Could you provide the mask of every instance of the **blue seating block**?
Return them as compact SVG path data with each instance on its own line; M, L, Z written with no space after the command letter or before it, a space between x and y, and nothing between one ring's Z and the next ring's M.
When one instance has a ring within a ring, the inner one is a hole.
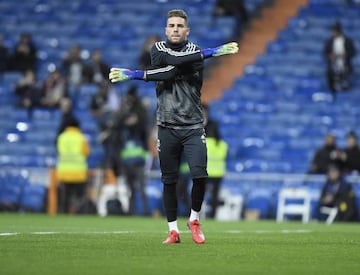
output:
M38 184L29 184L24 187L21 197L20 202L20 208L25 211L38 212L42 212L45 210L46 192L47 190L45 186Z

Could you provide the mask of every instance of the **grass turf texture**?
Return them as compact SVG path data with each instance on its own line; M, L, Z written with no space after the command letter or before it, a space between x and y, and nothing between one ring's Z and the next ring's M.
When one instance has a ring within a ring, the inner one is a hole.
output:
M0 274L107 274L223 274L360 274L360 224L334 224L330 226L314 223L304 225L298 222L289 222L277 225L274 221L244 222L218 222L210 220L202 220L202 227L207 239L206 245L197 245L192 242L191 235L185 226L186 220L179 220L182 244L173 245L162 245L161 241L167 237L167 226L164 218L114 217L101 218L94 216L62 216L50 217L45 215L19 214L0 214ZM18 233L12 236L3 233Z

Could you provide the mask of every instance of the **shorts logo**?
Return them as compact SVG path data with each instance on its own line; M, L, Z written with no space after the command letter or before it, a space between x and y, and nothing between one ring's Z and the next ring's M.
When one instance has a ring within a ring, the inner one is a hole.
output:
M161 139L157 139L157 151L160 152L161 152L160 145L161 145L160 140Z
M202 144L203 142L205 145L206 141L205 134L201 135Z

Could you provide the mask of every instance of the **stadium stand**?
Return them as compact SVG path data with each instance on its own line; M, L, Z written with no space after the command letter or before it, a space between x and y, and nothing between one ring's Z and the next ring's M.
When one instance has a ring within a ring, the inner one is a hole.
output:
M325 81L325 62L322 56L323 41L329 36L329 27L337 20L343 24L345 33L354 39L357 49L360 49L360 37L358 31L360 24L360 7L345 6L342 0L310 0L307 6L299 10L297 16L289 20L287 27L279 32L277 38L267 45L266 52L258 57L255 63L246 65L244 75L234 80L231 88L224 91L221 99L210 102L210 115L219 122L222 135L229 144L230 151L227 166L230 179L225 180L223 188L232 187L235 180L245 198L244 207L254 208L258 197L261 202L261 218L275 218L277 194L288 178L306 173L314 150L322 144L322 137L328 132L335 132L340 145L344 145L346 132L357 129L360 118L360 112L357 106L360 102L360 57L354 59L355 70L351 89L346 93L339 94L338 101L334 103ZM163 13L172 8L184 8L190 15L192 40L203 47L213 47L228 40L234 23L233 18L212 18L214 0L158 1L139 0L135 3L122 1L104 0L89 1L77 0L71 2L30 0L25 2L5 1L0 2L0 31L8 48L12 49L21 33L26 32L31 34L38 50L38 79L40 84L51 68L59 67L66 51L74 44L79 44L83 47L82 56L87 58L93 49L101 49L104 59L114 66L136 67L139 50L148 35L157 34L163 30ZM17 109L13 90L21 75L15 72L5 72L0 78L0 166L2 171L12 167L49 169L54 166L56 159L55 144L56 130L60 121L60 112L56 110L35 109L31 120L25 110ZM70 94L74 96L76 113L91 143L92 151L89 161L90 168L96 168L101 162L104 152L97 140L97 124L88 109L89 101L96 89L92 84L85 84L78 88L70 86ZM156 102L152 83L139 83L139 94L145 98L151 112L155 110ZM5 187L6 180L1 180L1 195L9 191L9 200L16 203L25 202L19 189ZM251 16L258 16L262 7L272 1L260 0L246 0L246 6ZM317 195L324 178L314 177L312 188ZM255 188L271 190L267 196L256 196L249 190ZM275 178L258 178L261 173L276 174ZM120 95L127 90L129 83L118 86ZM311 217L316 218L316 201L314 197ZM301 178L301 185L310 185L312 179ZM151 183L149 189L153 190L158 184ZM34 189L32 194L42 194ZM355 188L357 193L360 200L359 188ZM246 183L246 174L250 175ZM34 211L41 209L34 206Z

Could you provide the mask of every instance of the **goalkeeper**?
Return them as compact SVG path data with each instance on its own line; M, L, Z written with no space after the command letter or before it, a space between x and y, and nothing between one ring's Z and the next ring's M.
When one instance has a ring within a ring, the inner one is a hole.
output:
M229 43L219 47L202 50L193 43L188 41L189 30L187 14L182 10L172 10L168 12L165 33L168 41L156 42L151 50L151 60L152 68L145 71L120 68L112 68L109 75L110 82L117 82L135 79L156 82L158 138L157 142L163 186L163 200L169 228L169 234L164 244L180 243L180 238L177 220L178 203L176 193L176 184L178 180L181 156L184 154L188 162L193 183L191 193L191 207L189 219L187 225L191 231L193 241L198 244L205 243L205 238L200 227L199 219L201 207L204 198L207 175L207 152L205 138L204 123L201 104L201 90L203 79L203 60L211 57L237 53L238 49L237 42Z

